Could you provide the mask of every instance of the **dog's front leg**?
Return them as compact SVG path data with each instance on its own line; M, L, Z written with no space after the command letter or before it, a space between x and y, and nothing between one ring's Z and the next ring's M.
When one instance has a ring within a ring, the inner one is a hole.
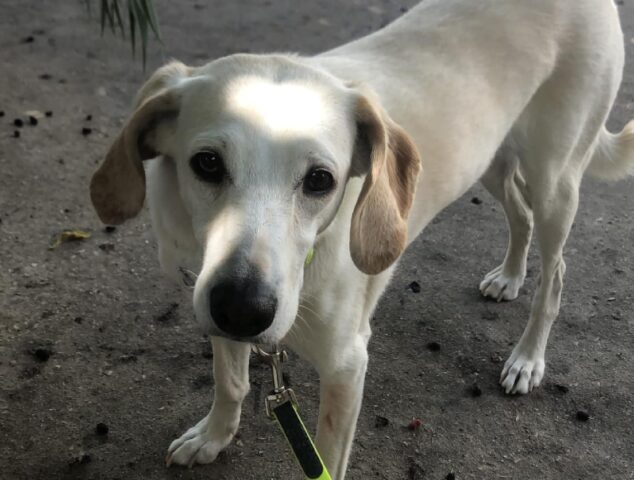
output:
M249 390L248 368L250 351L250 344L232 341L217 337L212 337L213 355L213 369L215 385L214 401L210 413L199 422L171 444L168 450L167 461L168 466L172 463L191 466L196 463L204 464L213 462L219 453L230 443L238 429L240 419L242 403Z
M366 341L361 335L357 335L350 344L341 346L337 349L330 352L331 359L320 368L320 405L316 441L316 445L328 470L334 480L343 480L345 474L362 401L364 382L368 359Z

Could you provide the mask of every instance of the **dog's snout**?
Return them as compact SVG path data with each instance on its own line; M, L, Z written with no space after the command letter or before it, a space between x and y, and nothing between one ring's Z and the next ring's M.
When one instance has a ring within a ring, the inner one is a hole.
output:
M277 307L277 299L271 288L259 281L251 279L235 281L226 281L214 286L210 292L209 302L211 317L219 329L228 334L235 337L252 337L261 333L271 325L274 319Z

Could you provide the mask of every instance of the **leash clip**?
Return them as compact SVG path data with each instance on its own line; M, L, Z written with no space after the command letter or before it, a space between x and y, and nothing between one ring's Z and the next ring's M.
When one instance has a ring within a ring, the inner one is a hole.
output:
M265 399L266 415L271 419L275 418L273 412L274 409L286 403L290 402L297 407L298 403L295 394L292 389L286 387L283 382L282 363L288 360L288 353L284 350L280 350L276 344L271 352L267 352L260 347L254 345L252 349L257 354L261 361L265 363L271 367L274 388L271 392Z

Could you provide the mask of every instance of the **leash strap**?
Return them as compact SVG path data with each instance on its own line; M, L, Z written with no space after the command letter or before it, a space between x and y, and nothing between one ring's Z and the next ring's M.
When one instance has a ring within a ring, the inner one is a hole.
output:
M306 428L301 419L296 407L292 401L287 401L272 409L272 413L277 421L291 448L299 465L307 479L314 480L332 480Z

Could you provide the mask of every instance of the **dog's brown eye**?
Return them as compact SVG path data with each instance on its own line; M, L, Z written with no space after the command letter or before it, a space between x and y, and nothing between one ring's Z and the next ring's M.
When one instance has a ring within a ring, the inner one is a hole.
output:
M195 154L190 161L192 169L198 177L205 181L213 183L220 183L226 175L226 171L221 155L214 151L202 151Z
M304 193L312 195L323 195L331 191L335 183L333 176L328 170L321 168L318 168L311 170L305 178L303 183Z

